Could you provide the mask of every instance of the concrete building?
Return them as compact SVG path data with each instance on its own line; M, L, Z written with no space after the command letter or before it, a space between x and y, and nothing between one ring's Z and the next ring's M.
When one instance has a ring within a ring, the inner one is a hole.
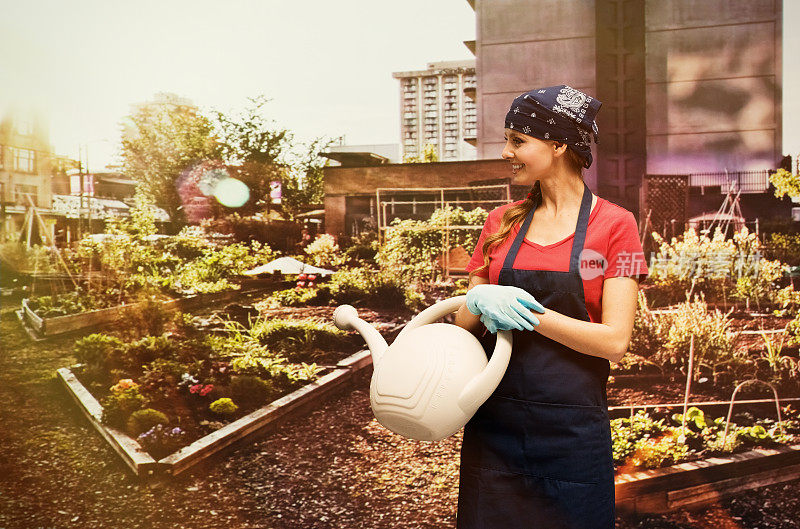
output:
M21 237L26 241L39 244L42 239L53 235L53 227L55 220L50 214L52 198L51 182L53 153L49 141L49 132L44 118L34 111L27 111L11 106L0 109L0 241L17 240ZM38 219L34 220L29 231L27 228L33 208L38 212L44 222L44 229Z
M476 11L477 153L481 160L501 155L504 117L512 98L532 88L566 84L594 96L604 104L597 117L601 142L592 148L596 162L586 174L587 182L597 193L637 213L642 179L645 174L703 174L704 185L726 185L726 172L774 169L782 158L782 0L468 0ZM762 179L761 189L749 191L762 194L767 188Z
M428 63L426 70L393 73L393 77L400 81L401 141L401 159L419 157L427 144L436 148L439 161L450 161L475 159L476 110L474 99L475 81L475 61L449 61Z

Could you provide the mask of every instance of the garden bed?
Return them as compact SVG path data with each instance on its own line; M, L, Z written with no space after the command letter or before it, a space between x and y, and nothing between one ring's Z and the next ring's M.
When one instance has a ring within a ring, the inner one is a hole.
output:
M74 314L44 318L40 317L29 306L30 299L22 299L21 308L17 313L17 317L30 336L34 339L43 339L57 335L88 329L117 322L125 318L132 311L142 306L144 302L125 304L107 308ZM164 309L186 310L192 310L206 305L223 303L239 299L255 291L266 292L287 287L291 283L287 281L274 281L270 283L257 284L247 290L231 290L220 292L195 295L161 302Z
M134 439L121 430L103 424L101 420L103 410L99 403L75 376L69 368L58 369L58 377L83 414L135 474L142 479L180 474L235 445L245 442L276 428L286 421L296 418L319 406L329 397L346 388L356 374L371 365L371 358L368 352L362 351L352 355L339 363L335 369L316 380L236 420L157 461Z

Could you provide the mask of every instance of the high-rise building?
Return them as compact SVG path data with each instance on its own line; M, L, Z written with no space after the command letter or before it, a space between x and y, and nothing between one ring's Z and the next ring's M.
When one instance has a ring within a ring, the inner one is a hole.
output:
M782 156L782 0L467 0L476 11L476 62L478 114L477 146L479 159L496 159L503 148L503 119L513 98L529 89L566 84L583 91L604 102L597 118L600 142L592 147L596 163L586 172L587 183L601 195L637 212L643 175L720 174L705 184L725 185L728 172L762 171L775 167ZM763 192L767 183L761 177Z
M393 73L393 77L400 81L401 137L401 155L403 159L421 157L426 146L434 147L439 161L450 161L475 159L476 123L476 110L474 98L476 81L475 72L475 61L449 61L429 63L426 70Z

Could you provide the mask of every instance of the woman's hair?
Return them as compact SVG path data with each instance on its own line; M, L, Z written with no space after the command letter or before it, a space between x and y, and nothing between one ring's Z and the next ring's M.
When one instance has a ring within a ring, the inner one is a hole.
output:
M532 187L532 191L525 200L506 209L502 217L499 229L496 233L490 234L485 238L481 249L484 261L483 265L469 273L469 282L478 271L489 268L489 254L492 248L506 239L513 227L524 219L536 203L541 200L541 193L540 182L537 180ZM565 153L567 165L570 171L579 174L583 179L583 172L584 164L583 159L568 146ZM549 140L541 140L555 145L561 142Z

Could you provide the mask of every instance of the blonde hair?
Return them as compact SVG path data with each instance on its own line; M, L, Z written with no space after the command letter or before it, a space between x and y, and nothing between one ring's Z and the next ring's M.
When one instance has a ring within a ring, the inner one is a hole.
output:
M508 236L514 226L523 221L534 205L541 200L541 190L540 183L538 179L534 184L528 197L521 202L506 209L502 217L498 231L489 235L485 238L481 249L484 261L483 265L469 273L469 282L480 271L488 269L490 261L489 255L493 247L503 242ZM565 154L567 166L570 171L578 174L583 180L584 161L574 150L568 147ZM549 143L554 145L560 142L550 140Z

